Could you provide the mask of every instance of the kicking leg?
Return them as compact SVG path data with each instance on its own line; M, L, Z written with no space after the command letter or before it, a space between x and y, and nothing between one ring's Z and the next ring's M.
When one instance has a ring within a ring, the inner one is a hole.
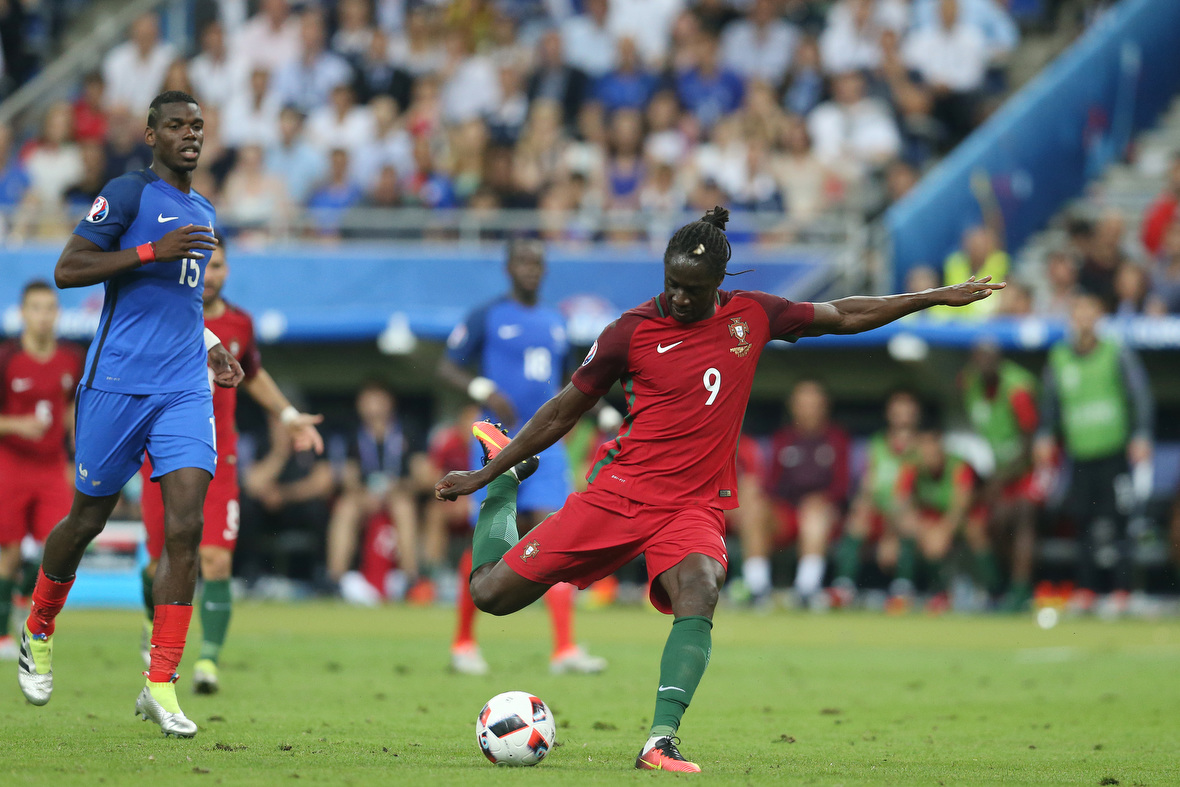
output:
M53 689L52 666L52 638L55 627L55 618L63 606L74 581L76 569L87 546L102 531L118 499L117 495L93 498L76 491L70 513L51 532L46 540L42 566L32 595L30 613L22 630L21 652L18 661L18 677L23 694L32 705L45 705L49 700Z
M660 679L650 736L636 761L636 768L691 772L700 772L699 766L685 760L676 747L675 733L709 662L711 654L711 634L713 613L725 578L725 569L716 559L694 552L656 578L670 599L674 620L661 658Z
M528 580L513 571L503 562L502 557L518 540L516 516L516 500L519 481L508 472L491 481L487 488L487 496L481 507L473 539L473 569L470 579L470 592L475 606L482 611L499 616L510 614L524 608L538 599L549 589L549 585Z

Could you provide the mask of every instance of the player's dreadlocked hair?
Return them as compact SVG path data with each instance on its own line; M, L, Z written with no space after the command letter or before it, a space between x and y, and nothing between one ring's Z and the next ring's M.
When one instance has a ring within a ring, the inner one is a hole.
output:
M690 261L701 260L713 274L719 278L726 274L726 266L732 255L732 250L724 230L729 217L729 211L721 206L717 206L707 212L701 219L683 226L672 237L667 246L664 257L665 264L682 259Z
M152 101L149 107L147 125L153 129L157 128L160 118L160 110L163 105L171 103L181 103L198 104L197 100L191 95L183 91L175 90L170 90L157 95Z

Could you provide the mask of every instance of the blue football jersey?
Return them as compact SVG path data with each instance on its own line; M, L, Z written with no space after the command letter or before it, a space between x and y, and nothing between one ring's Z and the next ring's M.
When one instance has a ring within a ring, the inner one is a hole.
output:
M203 279L206 259L188 258L172 262L153 262L104 282L105 295L98 331L88 353L82 381L86 386L109 392L129 394L156 394L208 388L207 355L203 340ZM187 194L164 182L150 168L126 174L108 182L73 233L97 244L104 251L123 250L159 240L169 231L189 224L213 227L215 212L210 202L195 191Z
M557 311L541 306L527 307L508 296L474 310L464 323L457 326L448 340L448 356L458 364L477 367L481 375L493 381L515 407L520 419L519 427L561 389L569 349L564 320Z

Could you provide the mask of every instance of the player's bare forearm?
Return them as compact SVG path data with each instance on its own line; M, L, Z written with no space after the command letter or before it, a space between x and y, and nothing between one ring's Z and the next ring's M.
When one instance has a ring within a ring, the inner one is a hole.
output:
M141 264L137 251L133 248L116 251L104 251L96 244L89 240L76 235L71 235L56 265L54 275L55 284L62 289L81 287L101 283L121 274L138 268Z
M1004 283L990 283L990 276L977 280L973 277L960 284L926 290L921 292L887 296L854 296L824 303L816 303L814 321L804 335L815 336L827 334L855 334L875 329L913 313L938 305L958 307L989 297L993 292L1004 287Z
M243 380L240 387L244 390L261 406L271 414L279 415L290 403L281 391L274 380L265 369L259 369L254 377Z
M470 372L444 355L440 360L436 372L438 378L454 388L465 393L474 377Z
M274 380L265 369L259 369L254 377L242 381L240 386L265 409L270 413L280 418L295 443L295 450L313 450L318 454L324 453L323 440L316 427L323 421L323 416L297 412Z

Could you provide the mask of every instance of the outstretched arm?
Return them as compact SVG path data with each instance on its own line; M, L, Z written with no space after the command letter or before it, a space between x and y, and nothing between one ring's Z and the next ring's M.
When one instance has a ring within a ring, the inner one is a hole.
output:
M573 428L579 419L597 403L599 397L586 395L571 383L540 408L505 449L484 467L476 471L458 471L447 474L434 488L437 499L455 500L458 496L469 494L484 486L517 463L539 453L554 444Z
M1005 283L990 283L990 276L977 280L973 276L964 283L926 290L922 292L878 297L870 296L855 296L824 303L815 303L814 319L804 335L813 336L828 334L855 334L878 328L910 314L936 305L963 306L988 297L995 291L1003 288Z

